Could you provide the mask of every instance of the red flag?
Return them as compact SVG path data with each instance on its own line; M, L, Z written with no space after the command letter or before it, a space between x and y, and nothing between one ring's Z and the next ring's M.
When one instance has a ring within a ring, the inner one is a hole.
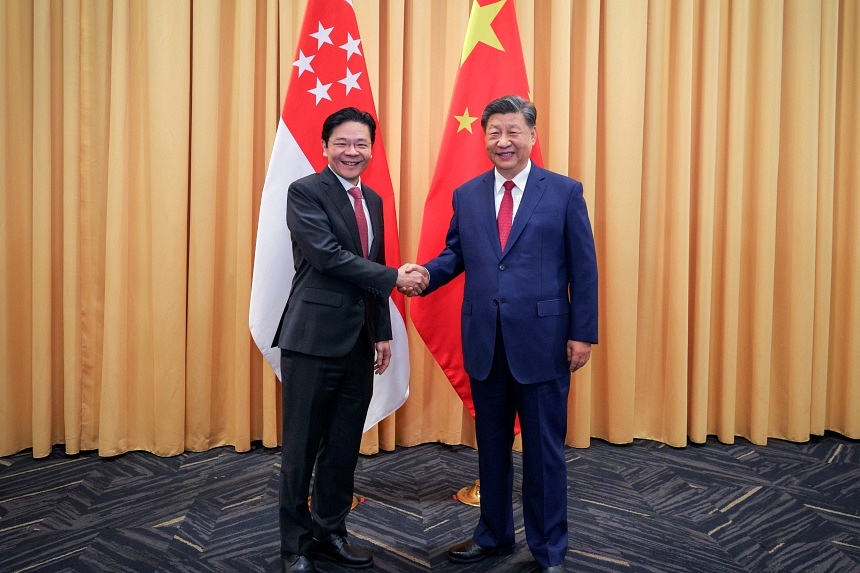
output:
M513 0L473 0L460 64L444 129L440 151L424 210L418 250L418 262L425 262L439 254L445 245L445 238L453 212L452 203L453 189L493 167L486 153L480 119L484 106L497 97L513 94L529 99L528 83L516 19ZM473 415L474 411L468 377L464 369L461 338L461 309L463 294L463 276L427 297L413 299L411 307L412 320L417 330L458 394ZM535 143L531 159L537 164L542 164L539 144Z
M294 180L326 167L327 161L322 152L321 135L323 120L333 112L351 106L370 113L379 124L369 81L352 0L310 0L307 5L291 74L261 199L249 314L249 326L256 344L280 379L280 351L271 344L287 299L295 270L286 218L286 194L289 186ZM396 410L407 399L410 370L402 294L394 292L390 301L393 336L391 366L381 375L375 376L373 396L365 424L365 431ZM400 267L400 250L393 189L380 130L378 126L371 160L360 179L382 196L384 213L386 265L392 267Z

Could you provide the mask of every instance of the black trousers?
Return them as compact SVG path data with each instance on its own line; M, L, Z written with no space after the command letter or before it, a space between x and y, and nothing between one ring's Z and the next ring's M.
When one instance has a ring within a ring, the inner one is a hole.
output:
M362 327L362 332L354 348L346 356L337 358L320 357L283 350L281 356L283 419L282 454L279 517L282 553L307 554L314 537L321 539L332 533L346 534L345 520L350 511L354 487L354 477L366 415L373 389L373 347L366 329ZM313 476L313 494L311 508L306 504Z

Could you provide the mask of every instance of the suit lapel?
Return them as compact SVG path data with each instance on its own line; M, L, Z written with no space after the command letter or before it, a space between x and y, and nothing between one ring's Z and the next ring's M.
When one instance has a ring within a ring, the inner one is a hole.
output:
M362 255L362 251L355 214L354 207L351 200L340 181L334 174L328 166L321 172L321 180L324 184L325 188L325 192L329 198L337 208L340 213L352 239L353 245L352 252L357 254Z
M527 180L525 190L513 221L505 252L509 252L523 231L527 223L531 217L545 190L544 183L544 176L541 170L533 164Z
M479 203L477 212L479 213L489 241L498 257L502 256L497 224L495 206L495 180L494 169L485 174L481 181L481 185Z
M364 195L370 216L370 224L373 236L373 241L369 248L368 259L375 260L380 250L383 238L382 211L382 202L375 193L368 187L364 185Z

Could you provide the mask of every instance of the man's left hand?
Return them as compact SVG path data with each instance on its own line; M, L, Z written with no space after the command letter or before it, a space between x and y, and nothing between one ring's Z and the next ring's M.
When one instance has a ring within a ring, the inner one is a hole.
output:
M567 343L567 356L569 363L570 372L574 372L585 365L589 361L591 353L591 344L587 342L569 340Z
M374 365L374 370L375 374L382 374L389 366L391 358L391 354L390 341L382 341L375 343L375 347L376 355Z

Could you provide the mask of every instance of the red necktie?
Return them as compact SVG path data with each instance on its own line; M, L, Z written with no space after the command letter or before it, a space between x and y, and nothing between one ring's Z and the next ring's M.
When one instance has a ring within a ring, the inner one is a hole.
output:
M497 219L497 225L499 234L501 249L504 250L510 231L512 225L513 213L513 204L512 189L515 185L513 181L505 181L504 184L505 191L501 202Z
M363 256L366 258L368 255L368 228L364 210L362 204L360 188L354 187L347 192L354 198L354 210L360 238Z

